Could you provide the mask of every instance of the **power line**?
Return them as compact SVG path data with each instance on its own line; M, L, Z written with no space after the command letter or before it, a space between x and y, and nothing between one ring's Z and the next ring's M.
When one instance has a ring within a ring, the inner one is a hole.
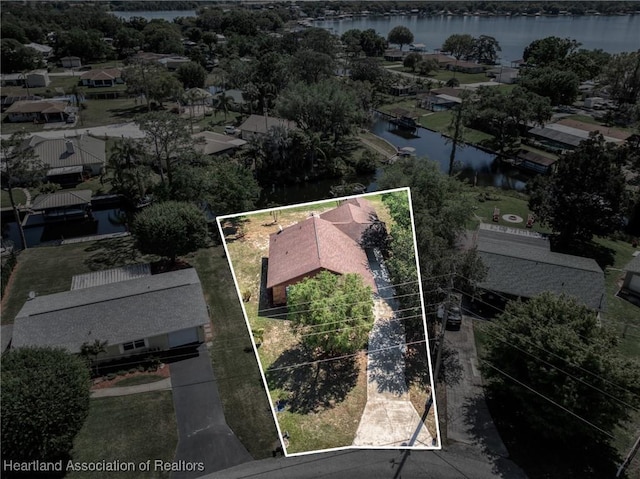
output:
M629 404L613 395L603 390L592 384L587 382L580 378L575 376L572 374L527 351L504 339L490 332L485 328L483 328L484 332L504 343L534 358L572 378L593 389L605 395L631 409L638 412L638 408Z
M429 280L445 277L449 276L449 274L444 274L440 275L434 275L426 277L421 280L414 280L401 283L391 284L377 289L378 291L405 285L417 283L425 283ZM267 311L283 309L285 306L278 306L280 307L275 307L260 309L257 311L258 315L262 316L261 312L262 313ZM298 305L310 304L316 300L312 300L310 301L298 303ZM437 288L432 290L423 293L433 292L438 290ZM267 315L262 317L268 317Z
M614 436L591 422L551 399L527 385L516 379L511 376L484 359L479 359L493 369L497 371L506 377L539 396L548 401L580 420L601 432L610 438L614 440Z
M609 384L627 392L633 396L640 397L638 394L603 377L578 365L573 364L566 358L548 350L521 335L516 335L517 338L549 354L562 360L569 364L569 365L589 374ZM512 334L512 332L492 321L492 325ZM476 300L482 303L492 307L501 312L504 311L482 300ZM485 319L478 317L473 319ZM468 309L464 311L470 312Z

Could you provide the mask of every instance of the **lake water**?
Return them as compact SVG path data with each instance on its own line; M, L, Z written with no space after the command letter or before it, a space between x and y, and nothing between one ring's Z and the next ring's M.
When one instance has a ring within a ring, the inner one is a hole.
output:
M148 20L159 19L163 19L172 22L175 18L182 17L196 17L196 10L167 10L165 11L116 11L110 12L116 16L122 18L126 21L133 17L141 17Z
M431 17L421 17L415 16L371 17L357 17L350 20L328 20L314 23L313 25L328 29L339 35L350 29L373 29L386 38L391 29L400 25L408 27L414 35L414 43L424 43L429 51L439 48L448 36L453 34L490 35L497 39L502 49L500 53L502 63L507 64L514 60L521 59L525 47L534 40L550 36L567 37L575 39L581 43L583 48L590 49L599 48L611 53L637 50L640 46L640 15L615 16L509 17L441 16Z
M399 25L406 26L414 33L414 43L424 43L429 51L439 48L447 37L456 33L467 33L477 37L482 34L493 36L498 40L502 48L501 61L506 64L522 57L523 49L534 40L550 36L569 37L581 42L583 48L591 49L600 48L611 53L618 53L624 51L634 51L640 48L640 15L602 16L512 17L446 16L420 17L416 15L372 17L357 17L352 19L316 21L315 26L326 28L339 35L350 29L355 28L362 30L372 28L386 38L392 28ZM136 16L148 19L164 19L171 22L178 17L196 17L196 10L183 11L146 11L112 12L113 14L126 20Z

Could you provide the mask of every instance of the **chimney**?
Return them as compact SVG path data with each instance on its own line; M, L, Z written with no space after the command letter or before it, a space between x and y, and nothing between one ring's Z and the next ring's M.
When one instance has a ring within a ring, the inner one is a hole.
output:
M73 142L69 140L66 140L66 152L70 155L75 153L74 146Z

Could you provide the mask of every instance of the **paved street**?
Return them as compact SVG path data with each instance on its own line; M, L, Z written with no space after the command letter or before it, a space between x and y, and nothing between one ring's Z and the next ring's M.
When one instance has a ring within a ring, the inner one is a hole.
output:
M83 126L78 126L53 130L48 130L32 133L36 135L45 138L61 138L80 135L84 133L87 133L100 138L108 137L113 138L120 138L124 137L137 138L143 138L144 134L134 122L129 122L125 123L115 124L86 128L81 127ZM10 138L10 134L4 134L0 136L4 139Z

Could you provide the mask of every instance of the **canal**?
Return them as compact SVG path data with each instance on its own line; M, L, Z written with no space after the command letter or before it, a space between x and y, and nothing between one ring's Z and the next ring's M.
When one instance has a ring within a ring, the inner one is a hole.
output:
M470 145L457 149L455 169L459 177L471 183L475 182L479 186L491 186L502 189L523 190L530 176L520 170L499 162L494 155ZM376 114L369 130L389 142L397 148L408 147L414 148L417 157L422 161L435 161L443 173L448 173L451 144L441 134L422 128L411 131L396 128L381 115ZM331 197L330 189L342 181L334 179L327 179L314 182L302 182L297 184L264 189L260 201L261 208L277 204L297 204ZM377 181L383 170L379 169L373 175L348 177L343 180L347 183L362 183L368 192L378 190Z

